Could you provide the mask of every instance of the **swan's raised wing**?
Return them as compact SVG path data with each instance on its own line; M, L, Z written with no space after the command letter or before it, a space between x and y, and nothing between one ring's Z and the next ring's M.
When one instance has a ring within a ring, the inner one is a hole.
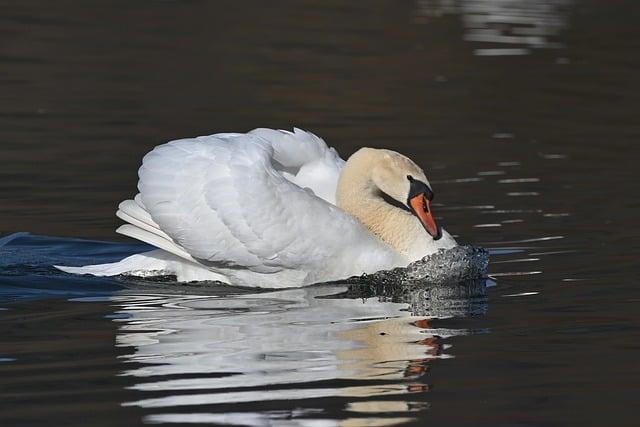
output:
M328 269L335 271L336 279L342 277L359 257L367 257L371 263L379 263L381 258L392 256L392 251L374 237L354 218L335 206L296 184L295 180L308 164L318 160L315 156L309 162L303 153L296 153L288 136L276 141L271 132L257 130L248 134L222 134L174 141L157 147L145 156L139 172L139 194L134 201L122 202L119 216L131 224L122 227L119 231L183 257L216 268L239 268L261 273L274 273L284 270L311 272ZM317 179L309 187L323 185L329 180Z
M345 163L339 156L335 149L328 147L324 141L312 133L295 128L293 132L260 128L249 132L249 135L255 136L265 140L273 149L272 165L286 178L302 188L309 188L319 197L335 205L335 195L340 173Z

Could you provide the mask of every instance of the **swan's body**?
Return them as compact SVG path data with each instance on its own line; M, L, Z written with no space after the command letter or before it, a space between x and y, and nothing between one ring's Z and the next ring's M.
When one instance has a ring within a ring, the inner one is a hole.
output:
M246 134L221 134L174 141L157 147L144 157L139 173L139 195L120 204L117 215L129 224L119 227L118 232L155 246L158 250L131 256L117 263L82 267L61 267L64 271L100 275L134 274L139 275L176 274L179 281L202 280L217 280L241 286L288 287L324 282L406 265L439 249L456 246L454 239L442 229L439 241L427 233L417 216L385 201L383 194L405 204L413 177L424 186L427 181L421 169L408 159L393 151L365 148L358 151L345 163L334 150L313 134L296 129L292 132L257 129Z

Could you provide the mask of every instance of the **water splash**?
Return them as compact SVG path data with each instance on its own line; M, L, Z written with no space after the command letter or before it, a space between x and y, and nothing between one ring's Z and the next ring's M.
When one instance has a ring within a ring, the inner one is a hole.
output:
M427 256L404 267L364 275L350 279L348 283L358 283L382 285L395 285L399 286L409 284L440 285L460 283L470 280L482 279L486 277L489 258L489 253L484 248L467 245L446 249L441 249L435 253Z
M350 285L347 291L330 298L375 298L379 301L407 304L407 311L416 316L443 317L460 317L485 314L487 307L486 282L489 253L484 248L472 246L458 246L454 248L439 251L413 263L406 267L359 276L348 280Z

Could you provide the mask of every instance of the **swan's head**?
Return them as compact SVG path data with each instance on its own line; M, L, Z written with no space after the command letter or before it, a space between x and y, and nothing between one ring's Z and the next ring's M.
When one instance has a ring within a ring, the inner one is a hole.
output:
M361 210L356 205L372 198L392 199L395 206L400 205L415 215L424 228L435 241L441 237L441 232L433 216L431 205L433 198L433 192L423 170L411 160L405 156L391 150L367 148L362 148L352 155L343 169L339 183L337 197L339 205L362 219L363 215Z
M440 231L435 221L431 208L431 203L434 195L424 171L409 158L392 150L375 150L379 152L371 172L371 178L373 182L384 195L388 196L409 209L420 221L427 232L437 241L441 236Z

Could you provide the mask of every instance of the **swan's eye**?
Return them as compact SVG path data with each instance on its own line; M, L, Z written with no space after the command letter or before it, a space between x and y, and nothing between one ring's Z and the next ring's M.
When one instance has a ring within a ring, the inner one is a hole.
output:
M414 179L411 175L407 175L407 179L412 182Z

